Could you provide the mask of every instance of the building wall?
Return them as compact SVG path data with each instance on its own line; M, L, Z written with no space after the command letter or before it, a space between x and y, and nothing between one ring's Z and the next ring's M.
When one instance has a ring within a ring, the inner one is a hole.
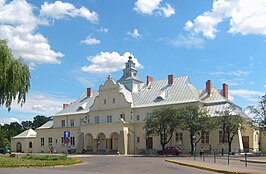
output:
M20 142L22 146L21 152L28 153L32 153L34 148L35 148L36 145L35 138L12 138L11 141L11 151L13 152L17 152L17 148L16 147L17 143L19 143ZM32 144L32 148L29 147L30 141Z

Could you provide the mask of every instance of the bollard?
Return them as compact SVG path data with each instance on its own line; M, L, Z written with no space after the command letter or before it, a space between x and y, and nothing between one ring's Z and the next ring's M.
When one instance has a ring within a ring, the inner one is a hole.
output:
M247 167L247 154L245 150L245 167Z
M230 156L230 152L228 151L228 166L229 164L230 159L229 158L230 158L229 154Z
M216 163L216 150L213 151L214 157L214 163Z

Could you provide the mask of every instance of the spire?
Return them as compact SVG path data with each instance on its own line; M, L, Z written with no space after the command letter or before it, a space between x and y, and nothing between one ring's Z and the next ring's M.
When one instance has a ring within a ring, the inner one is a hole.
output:
M138 72L135 66L135 63L133 62L133 58L131 54L131 52L128 58L128 60L125 64L125 68L123 69L123 73L122 77L118 80L119 83L124 84L124 85L128 90L132 91L133 89L133 85L141 83L144 83L138 78L137 73Z

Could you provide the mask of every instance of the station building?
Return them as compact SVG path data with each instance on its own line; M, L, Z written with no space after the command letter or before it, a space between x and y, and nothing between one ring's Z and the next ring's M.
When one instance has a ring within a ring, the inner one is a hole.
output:
M101 153L138 154L142 153L149 154L155 153L161 146L159 137L147 137L144 128L144 119L151 116L153 110L162 107L175 107L175 108L193 105L198 105L206 108L211 116L216 117L218 112L224 111L230 106L235 106L235 115L240 115L248 119L247 115L238 106L228 99L228 84L223 84L221 89L213 88L211 80L206 81L206 89L197 89L191 82L188 76L175 77L171 74L165 80L154 80L152 76L147 76L146 81L142 81L137 74L138 72L131 57L130 56L124 68L122 77L116 81L109 75L104 83L100 86L98 91L93 91L92 88L88 88L81 97L72 103L68 104L63 104L63 110L52 116L53 120L49 121L35 130L36 132L35 136L28 141L23 141L23 137L17 136L12 138L12 151L37 152L49 152L52 146L53 151L58 153L65 152L69 150L73 153ZM258 149L260 138L258 129L246 122L246 131L239 131L235 137L232 144L232 149ZM223 148L227 149L228 145L222 143L222 130L217 129L205 134L197 147L201 147L208 148L210 144L214 148ZM189 132L177 129L168 145L171 146L178 146L182 149L190 149L190 143ZM69 132L69 144L65 143L64 132ZM30 146L31 141L31 148L24 148Z

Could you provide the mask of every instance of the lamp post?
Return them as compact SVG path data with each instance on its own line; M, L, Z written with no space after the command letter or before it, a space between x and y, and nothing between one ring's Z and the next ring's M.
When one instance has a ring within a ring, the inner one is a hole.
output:
M196 136L194 136L192 137L193 141L193 151L194 161L196 158Z

